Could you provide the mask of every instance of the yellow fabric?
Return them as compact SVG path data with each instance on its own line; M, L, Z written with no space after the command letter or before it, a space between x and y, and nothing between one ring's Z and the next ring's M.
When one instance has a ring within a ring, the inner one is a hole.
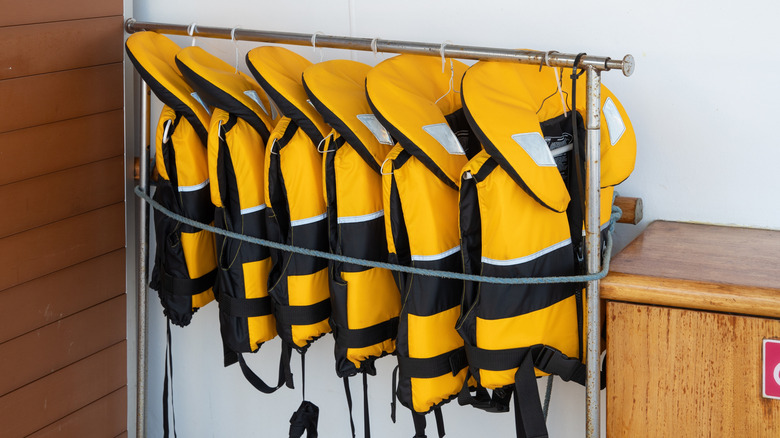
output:
M420 149L421 153L430 158L453 186L458 186L460 171L467 161L466 155L450 154L437 140L424 130L423 126L446 123L445 116L453 113L461 108L460 82L468 66L460 62L446 58L444 73L441 58L416 55L401 55L381 62L368 73L366 80L366 89L371 103L379 114ZM453 71L449 70L452 61Z
M160 177L166 180L170 181L170 177L167 171L164 160L162 147L165 128L165 126L168 122L172 123L176 117L175 111L167 105L164 105L160 114L156 131L155 152L155 166ZM171 127L168 131L172 131Z
M325 200L323 196L321 156L309 138L302 129L298 129L280 154L280 162L282 174L285 181L285 186L291 221L311 218L324 214L326 210ZM274 147L274 151L278 151L278 147Z
M410 251L412 256L427 256L439 254L456 247L460 244L460 239L458 225L458 193L434 175L415 157L410 157L401 168L392 170L396 177L396 182L402 205L405 225L409 236ZM391 178L388 174L383 178ZM388 226L387 233L391 232Z
M395 285L391 272L385 269L372 268L365 271L357 272L342 272L341 277L347 284L348 289L355 289L361 293L348 294L347 311L349 329L357 329L366 328L389 320L398 316L401 308L400 295ZM360 369L360 362L371 356L377 357L395 351L395 339L391 339L363 348L349 348L346 357Z
M181 48L168 38L158 33L145 31L135 33L129 36L126 42L126 49L148 75L152 76L160 86L173 95L175 99L185 104L197 117L203 127L208 126L210 116L208 112L191 94L193 90L184 80L175 63L175 57ZM163 94L157 94L161 99L165 101ZM173 102L166 101L166 104L175 106Z
M303 80L307 89L321 102L360 140L360 144L349 144L354 148L362 148L372 156L376 166L380 165L393 145L381 144L364 123L359 120L355 115L368 114L373 114L366 99L365 82L367 73L371 70L371 66L350 60L333 60L312 65L303 72Z
M339 217L361 216L377 212L383 209L381 196L382 190L382 182L381 175L375 172L361 160L358 154L349 144L345 144L336 153L334 160L337 196L337 213Z
M329 291L327 283L327 275L328 269L326 268L310 275L296 276L287 276L288 287L288 291L296 291L289 294L289 306L306 306L313 305L329 298ZM291 325L293 342L300 347L304 347L310 342L330 331L328 319L324 320L314 324L304 325Z
M301 56L285 48L270 46L262 46L249 51L246 58L248 66L262 77L270 86L314 124L323 136L331 130L324 122L320 114L307 102L308 97L302 85L302 75L305 69L313 64ZM282 102L276 102L278 106L283 106ZM290 113L284 115L290 117Z
M190 278L198 278L209 273L216 268L216 261L214 237L213 233L203 230L192 233L181 233L180 237L186 265ZM205 291L192 296L192 305L193 309L200 308L214 300L214 295L211 287Z
M457 349L463 346L463 340L455 331L455 326L460 313L460 305L430 316L407 315L408 333L415 334L408 339L409 358L431 358ZM457 394L463 385L466 377L466 368L454 376L450 373L432 379L411 378L413 407L416 412L426 412L434 405L444 400L444 396Z
M498 167L485 179L477 183L482 230L487 231L482 233L482 256L496 260L509 260L533 254L569 239L570 235L566 213L558 213L544 207L533 199L515 184L508 174ZM464 169L475 175L488 156L487 151L481 151Z
M271 265L271 257L265 259L253 262L244 263L242 267L245 289L245 295L246 299L261 298L268 296L267 287L267 280ZM273 314L247 318L250 351L256 351L262 343L276 337L276 323Z
M577 315L576 296L571 297L540 310L515 317L492 320L488 320L477 317L476 322L477 347L489 350L497 350L519 348L539 344L543 344L553 346L569 357L577 357L579 353L578 337L570 335L577 332ZM480 382L485 388L492 389L514 383L516 368L508 370L498 371L480 370ZM537 377L544 374L536 370Z
M237 180L242 184L239 193L240 208L244 209L258 206L265 203L265 196L263 186L265 167L258 164L264 161L265 151L264 142L255 129L242 119L238 118L235 125L226 133L220 127L228 122L230 115L221 109L215 108L210 126L208 146L208 162L212 201L216 207L224 207L220 197L217 173L217 167L220 139L220 135L224 135L229 148L230 156Z
M270 103L265 93L254 79L241 72L236 73L235 67L216 57L197 46L183 48L176 56L176 60L190 69L193 73L248 109L261 120L270 133L273 123L270 115L271 111ZM262 104L262 107L245 92L254 92ZM221 96L215 93L214 97L219 100ZM228 110L225 106L221 109Z

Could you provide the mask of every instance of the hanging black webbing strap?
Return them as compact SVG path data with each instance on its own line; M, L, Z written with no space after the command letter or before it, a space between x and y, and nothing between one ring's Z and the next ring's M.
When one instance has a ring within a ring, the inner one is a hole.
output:
M345 393L349 412L351 432L353 438L357 437L356 436L352 410L353 406L351 394L351 390L349 384L349 379L346 375L343 379ZM391 418L394 417L394 413L391 414Z
M364 438L370 438L370 428L369 413L367 372L363 372L363 393L364 415ZM349 385L349 378L345 376L343 378L345 393L347 401L350 419L350 425L352 433L352 437L354 438L356 435L352 410L353 406L350 386ZM395 394L393 390L393 401L391 404L391 418L395 423ZM395 382L395 370L393 374L394 377L393 382ZM395 383L393 383L393 387L395 387Z
M415 434L414 438L427 438L425 431L427 424L425 414L412 411L412 417L415 430ZM445 435L444 423L441 409L439 406L432 408L436 421L438 437L443 438Z
M168 403L169 387L170 382L170 414L172 422L173 436L176 437L174 401L173 392L173 370L172 355L170 318L166 318L167 322L167 333L165 365L165 370L163 390L163 420L164 438L169 438L169 405Z
M257 374L252 371L246 363L242 353L238 353L237 358L242 372L247 381L254 387L262 393L269 394L274 392L285 384L289 388L293 388L292 374L290 371L290 360L292 348L283 343L280 357L278 381L276 386L272 387L265 383Z
M532 356L529 351L523 359L515 375L515 388L514 400L516 432L518 438L547 438L548 434L537 387Z
M367 379L368 373L364 371L363 374L363 392L364 414L364 438L370 438L370 429L369 412L368 389L368 384Z
M304 430L307 434L307 438L318 438L317 428L318 422L319 408L311 402L305 400L305 351L301 353L302 383L302 402L297 411L293 413L290 421L289 438L299 438L303 436Z

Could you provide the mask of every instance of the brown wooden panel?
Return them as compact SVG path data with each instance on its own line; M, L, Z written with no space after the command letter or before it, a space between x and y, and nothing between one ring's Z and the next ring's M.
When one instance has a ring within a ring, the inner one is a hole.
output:
M5 184L45 174L112 157L122 155L124 138L123 130L124 112L120 109L111 111L0 134L0 184Z
M13 215L0 215L0 238L122 201L124 197L124 160L122 156L113 158L25 180L15 183L0 186L0 205L15 206Z
M126 431L121 434L116 436L115 438L127 438L128 436L128 435L127 431Z
M120 248L124 246L124 203L119 203L76 216L48 225L0 239L0 291Z
M0 342L4 342L76 313L84 309L108 300L125 292L125 249L120 249L44 276L0 292Z
M20 1L16 0L0 0L0 10L4 13L0 14L0 26L14 25L55 21L78 19L92 17L97 17L123 14L123 2L119 0L29 0Z
M607 308L607 430L607 436L624 437L701 437L780 437L780 401L761 398L761 351L763 338L780 338L780 320L610 302Z
M98 18L8 27L0 27L0 53L4 53L0 60L0 80L111 63L121 62L123 57L123 16Z
M125 295L121 295L113 299L87 309L34 331L0 344L0 383L0 396L69 365L125 339L126 321Z
M64 417L125 386L126 374L126 342L122 341L106 349L10 393L0 397L0 423L3 427L3 436L18 437L32 433Z
M105 65L45 74L5 80L0 81L0 96L3 96L3 103L0 107L0 133L117 109L123 107L123 75L122 62Z
M127 421L126 411L127 407L127 387L123 387L50 425L28 436L28 438L100 437L111 437L125 430Z
M777 280L780 276L780 231L776 231L673 222L655 221L645 231L612 260L610 271L624 273L686 280L780 289Z

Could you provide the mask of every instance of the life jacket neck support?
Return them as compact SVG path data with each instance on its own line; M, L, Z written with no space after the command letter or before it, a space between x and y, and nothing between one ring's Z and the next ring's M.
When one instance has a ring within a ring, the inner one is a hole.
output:
M462 114L459 85L467 66L461 62L447 58L444 63L446 68L442 72L442 62L438 58L414 55L400 55L382 62L368 73L366 81L367 95L373 112L404 149L426 165L432 173L453 189L457 190L460 171L470 157L480 149L479 145L474 139Z
M197 46L183 48L176 56L176 64L188 82L198 91L200 96L210 105L242 118L259 133L264 142L268 140L273 124L273 112L269 100L266 95L255 81L242 72L236 72L235 68Z
M182 114L190 123L204 145L207 141L207 128L210 116L210 110L191 86L187 84L176 66L175 57L180 50L179 46L168 38L155 32L145 31L132 34L128 37L125 47L129 58L142 78L161 101L178 113Z
M310 138L315 145L319 145L323 138L330 130L320 115L308 101L307 95L301 84L301 77L305 69L313 64L309 61L296 53L281 47L265 46L250 50L246 56L246 62L250 71L281 111L283 115L292 119Z

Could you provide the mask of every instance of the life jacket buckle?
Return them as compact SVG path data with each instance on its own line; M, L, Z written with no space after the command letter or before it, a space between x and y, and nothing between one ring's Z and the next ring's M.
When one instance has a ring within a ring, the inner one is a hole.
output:
M552 347L545 345L541 345L538 351L534 353L532 349L534 367L542 371L546 371L552 359L556 356L562 354L560 351Z

